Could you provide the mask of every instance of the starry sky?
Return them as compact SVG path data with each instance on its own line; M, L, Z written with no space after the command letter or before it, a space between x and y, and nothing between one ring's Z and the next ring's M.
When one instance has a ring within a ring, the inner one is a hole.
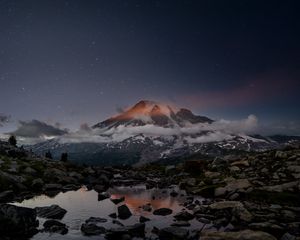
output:
M238 119L253 114L261 121L267 124L299 130L300 112L300 18L298 1L265 1L245 0L241 1L193 0L113 0L107 1L85 0L0 0L0 132L7 131L17 125L19 121L30 121L34 119L64 128L75 129L82 123L94 124L143 99L161 101L188 108L199 114L215 119Z

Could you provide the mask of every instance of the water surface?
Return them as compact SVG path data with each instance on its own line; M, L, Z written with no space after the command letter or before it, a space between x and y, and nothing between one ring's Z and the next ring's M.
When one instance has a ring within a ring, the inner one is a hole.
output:
M112 188L108 190L112 198L117 198L125 196L125 202L115 205L109 198L102 201L98 201L98 193L93 190L89 191L84 187L83 187L76 191L71 191L64 193L60 193L52 198L45 195L41 195L19 203L14 203L15 205L32 208L40 206L49 206L53 204L56 204L68 211L61 221L69 227L69 233L63 236L63 239L105 239L104 236L98 236L90 237L84 236L80 230L81 224L85 222L85 220L91 217L100 217L109 220L105 223L100 224L108 229L114 227L119 227L119 225L113 224L111 218L107 215L117 212L117 207L125 203L130 209L133 215L133 216L126 220L117 219L125 225L131 225L139 222L139 217L144 216L149 218L152 220L146 223L146 233L150 237L152 228L156 227L160 228L170 226L174 220L173 216L184 208L182 205L186 199L185 194L174 186L173 189L147 189L141 185L142 186L126 187L120 187ZM173 209L173 214L168 216L154 216L151 212L143 211L140 206L149 203L151 204L153 210L164 207ZM34 240L48 239L55 240L62 239L61 234L39 233L32 238ZM201 229L202 224L196 220L192 220L190 229ZM170 192L174 189L179 192L178 197L171 197ZM45 219L39 218L41 229Z

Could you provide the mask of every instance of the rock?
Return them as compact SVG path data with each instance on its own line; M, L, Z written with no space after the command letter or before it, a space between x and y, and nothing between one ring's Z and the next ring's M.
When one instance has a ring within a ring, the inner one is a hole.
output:
M175 219L179 221L188 221L193 219L194 217L194 215L186 211L183 211L179 213L174 216Z
M65 171L55 168L47 168L44 173L44 179L46 179L50 181L57 181L62 178L67 176L67 173Z
M207 171L204 173L205 177L210 178L218 178L221 174L219 172L215 172Z
M98 201L100 201L110 198L110 194L106 192L102 192L104 193L98 193Z
M289 191L293 191L299 187L300 181L292 181L294 182L290 182L278 185L266 186L260 188L260 190L263 190L273 192L278 192Z
M116 198L112 198L110 199L113 203L117 205L118 204L124 201L125 201L125 197L123 196L124 197Z
M280 239L281 240L299 240L299 237L297 237L293 235L290 234L290 233L286 233L283 235L282 236Z
M276 158L280 159L287 158L287 153L286 153L282 151L276 151L275 155L275 159Z
M66 210L62 208L57 205L50 205L52 206L40 207L36 207L35 209L37 213L38 216L44 218L61 219L63 218L67 211Z
M178 227L189 227L191 224L189 222L185 221L177 221L173 223L172 222L171 226Z
M118 218L123 219L129 219L127 218L131 217L132 214L128 207L126 205L122 205L118 207Z
M173 190L174 191L170 192L170 196L173 197L177 197L178 196L178 192L177 192Z
M98 184L93 187L96 192L101 193L106 191L107 189L107 187L103 185Z
M33 175L37 174L37 171L30 167L26 167L24 170L24 174L25 173L29 175Z
M100 226L99 227L96 223L92 222L90 222L82 224L81 228L81 232L82 231L84 235L90 236L94 235L98 235L102 234L106 232L106 229L104 227Z
M245 167L249 167L250 166L248 161L246 160L239 160L241 161L236 161L232 163L231 162L231 166Z
M14 192L10 190L6 190L8 191L0 192L0 203L3 203L12 201L14 197Z
M218 197L224 195L228 193L233 192L244 190L250 187L251 187L251 183L247 180L249 179L236 179L238 180L229 181L225 187L220 187L215 189L215 196Z
M236 173L241 171L241 169L240 168L236 166L233 166L229 168L230 172L232 173Z
M214 197L216 189L216 185L205 185L205 186L195 189L192 191L190 192L195 195L199 195L203 197L210 198Z
M44 228L44 231L49 232L62 234L63 235L68 233L68 230L65 224L60 222L56 220L50 219L52 220L48 220L43 224Z
M186 162L185 160L184 166L184 170L187 172L194 172L199 173L203 172L204 168L205 169L207 165L207 161L205 160L187 160Z
M109 214L109 217L114 218L114 219L117 218L117 214L116 213L113 213Z
M150 221L150 219L143 216L140 216L139 221L140 223L144 223L145 222Z
M223 232L205 231L201 232L200 239L203 240L275 240L277 239L273 236L267 233L259 231L245 230L241 231L235 232Z
M18 207L10 204L0 204L0 237L5 236L19 238L30 237L37 233L37 228L39 224L36 218L36 212L34 209L22 207Z
M84 222L89 223L103 223L107 222L107 219L103 218L95 217L91 217Z
M32 182L31 186L33 190L40 190L42 189L44 185L44 181L40 178L36 178L38 179L34 179Z
M177 227L166 227L168 228L164 228L159 231L159 239L162 240L183 240L187 239L189 232L188 230L183 228Z
M159 215L164 216L172 214L173 211L171 209L167 208L160 208L153 211L154 216L155 215Z
M253 218L252 214L245 208L241 202L235 201L223 201L221 202L216 202L210 205L209 204L209 208L213 210L217 210L232 209L232 213L239 219L246 222L250 222Z
M129 236L136 237L144 237L145 233L145 223L139 223L129 226L125 227L129 233L131 235Z
M268 222L261 222L257 223L250 223L248 226L249 228L253 230L257 230L266 232L270 233L275 236L278 237L282 236L284 232L284 229L280 226L276 224Z
M151 204L149 203L150 204L143 205L142 208L145 212L146 211L151 212L152 210Z
M44 189L45 191L60 190L62 189L62 185L60 184L45 184Z

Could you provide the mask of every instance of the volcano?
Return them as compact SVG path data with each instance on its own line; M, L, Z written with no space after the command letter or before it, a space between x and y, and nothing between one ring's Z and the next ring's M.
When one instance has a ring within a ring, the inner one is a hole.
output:
M93 126L94 129L99 128L111 128L116 127L121 125L128 126L144 126L148 124L152 124L157 126L166 127L172 127L179 126L181 127L188 123L192 124L199 123L211 123L214 121L207 117L194 115L190 110L182 108L177 111L170 106L166 104L160 103L154 101L142 100L129 109L118 115L110 118Z
M200 154L211 157L222 156L225 152L254 151L261 151L283 147L294 142L296 138L278 138L266 137L258 135L248 135L242 132L232 131L232 126L223 124L225 122L215 121L205 116L196 115L187 109L174 107L167 104L153 101L143 100L118 115L109 118L94 125L89 129L63 135L53 139L29 146L27 148L42 156L50 150L55 159L59 159L62 153L67 152L71 161L94 165L101 165L146 164L157 161L162 161L168 163L174 160L183 159L188 156L195 154Z

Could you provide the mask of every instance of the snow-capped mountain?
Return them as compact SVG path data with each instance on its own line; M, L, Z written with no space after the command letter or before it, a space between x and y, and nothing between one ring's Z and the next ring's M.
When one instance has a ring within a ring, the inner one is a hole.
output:
M288 143L292 143L295 138L285 138L284 141L280 138L268 138L257 135L250 135L246 133L255 126L257 120L254 116L250 116L245 120L239 122L215 121L207 117L194 115L190 110L186 109L172 107L166 104L149 101L140 101L132 107L118 115L96 124L90 129L81 130L75 133L70 133L60 137L39 143L30 147L36 154L43 154L50 150L55 158L59 158L62 152L68 152L70 160L90 164L118 165L121 164L143 164L156 161L172 159L177 159L197 153L212 156L217 156L222 154L226 151L260 151L284 146Z
M168 105L152 101L148 101L142 100L135 105L131 108L124 112L114 117L108 119L93 126L93 128L110 128L117 127L121 125L128 126L143 126L148 124L152 124L157 126L166 127L184 126L188 123L192 124L199 123L212 123L213 121L207 117L194 115L190 110L182 108L176 111L174 110Z

